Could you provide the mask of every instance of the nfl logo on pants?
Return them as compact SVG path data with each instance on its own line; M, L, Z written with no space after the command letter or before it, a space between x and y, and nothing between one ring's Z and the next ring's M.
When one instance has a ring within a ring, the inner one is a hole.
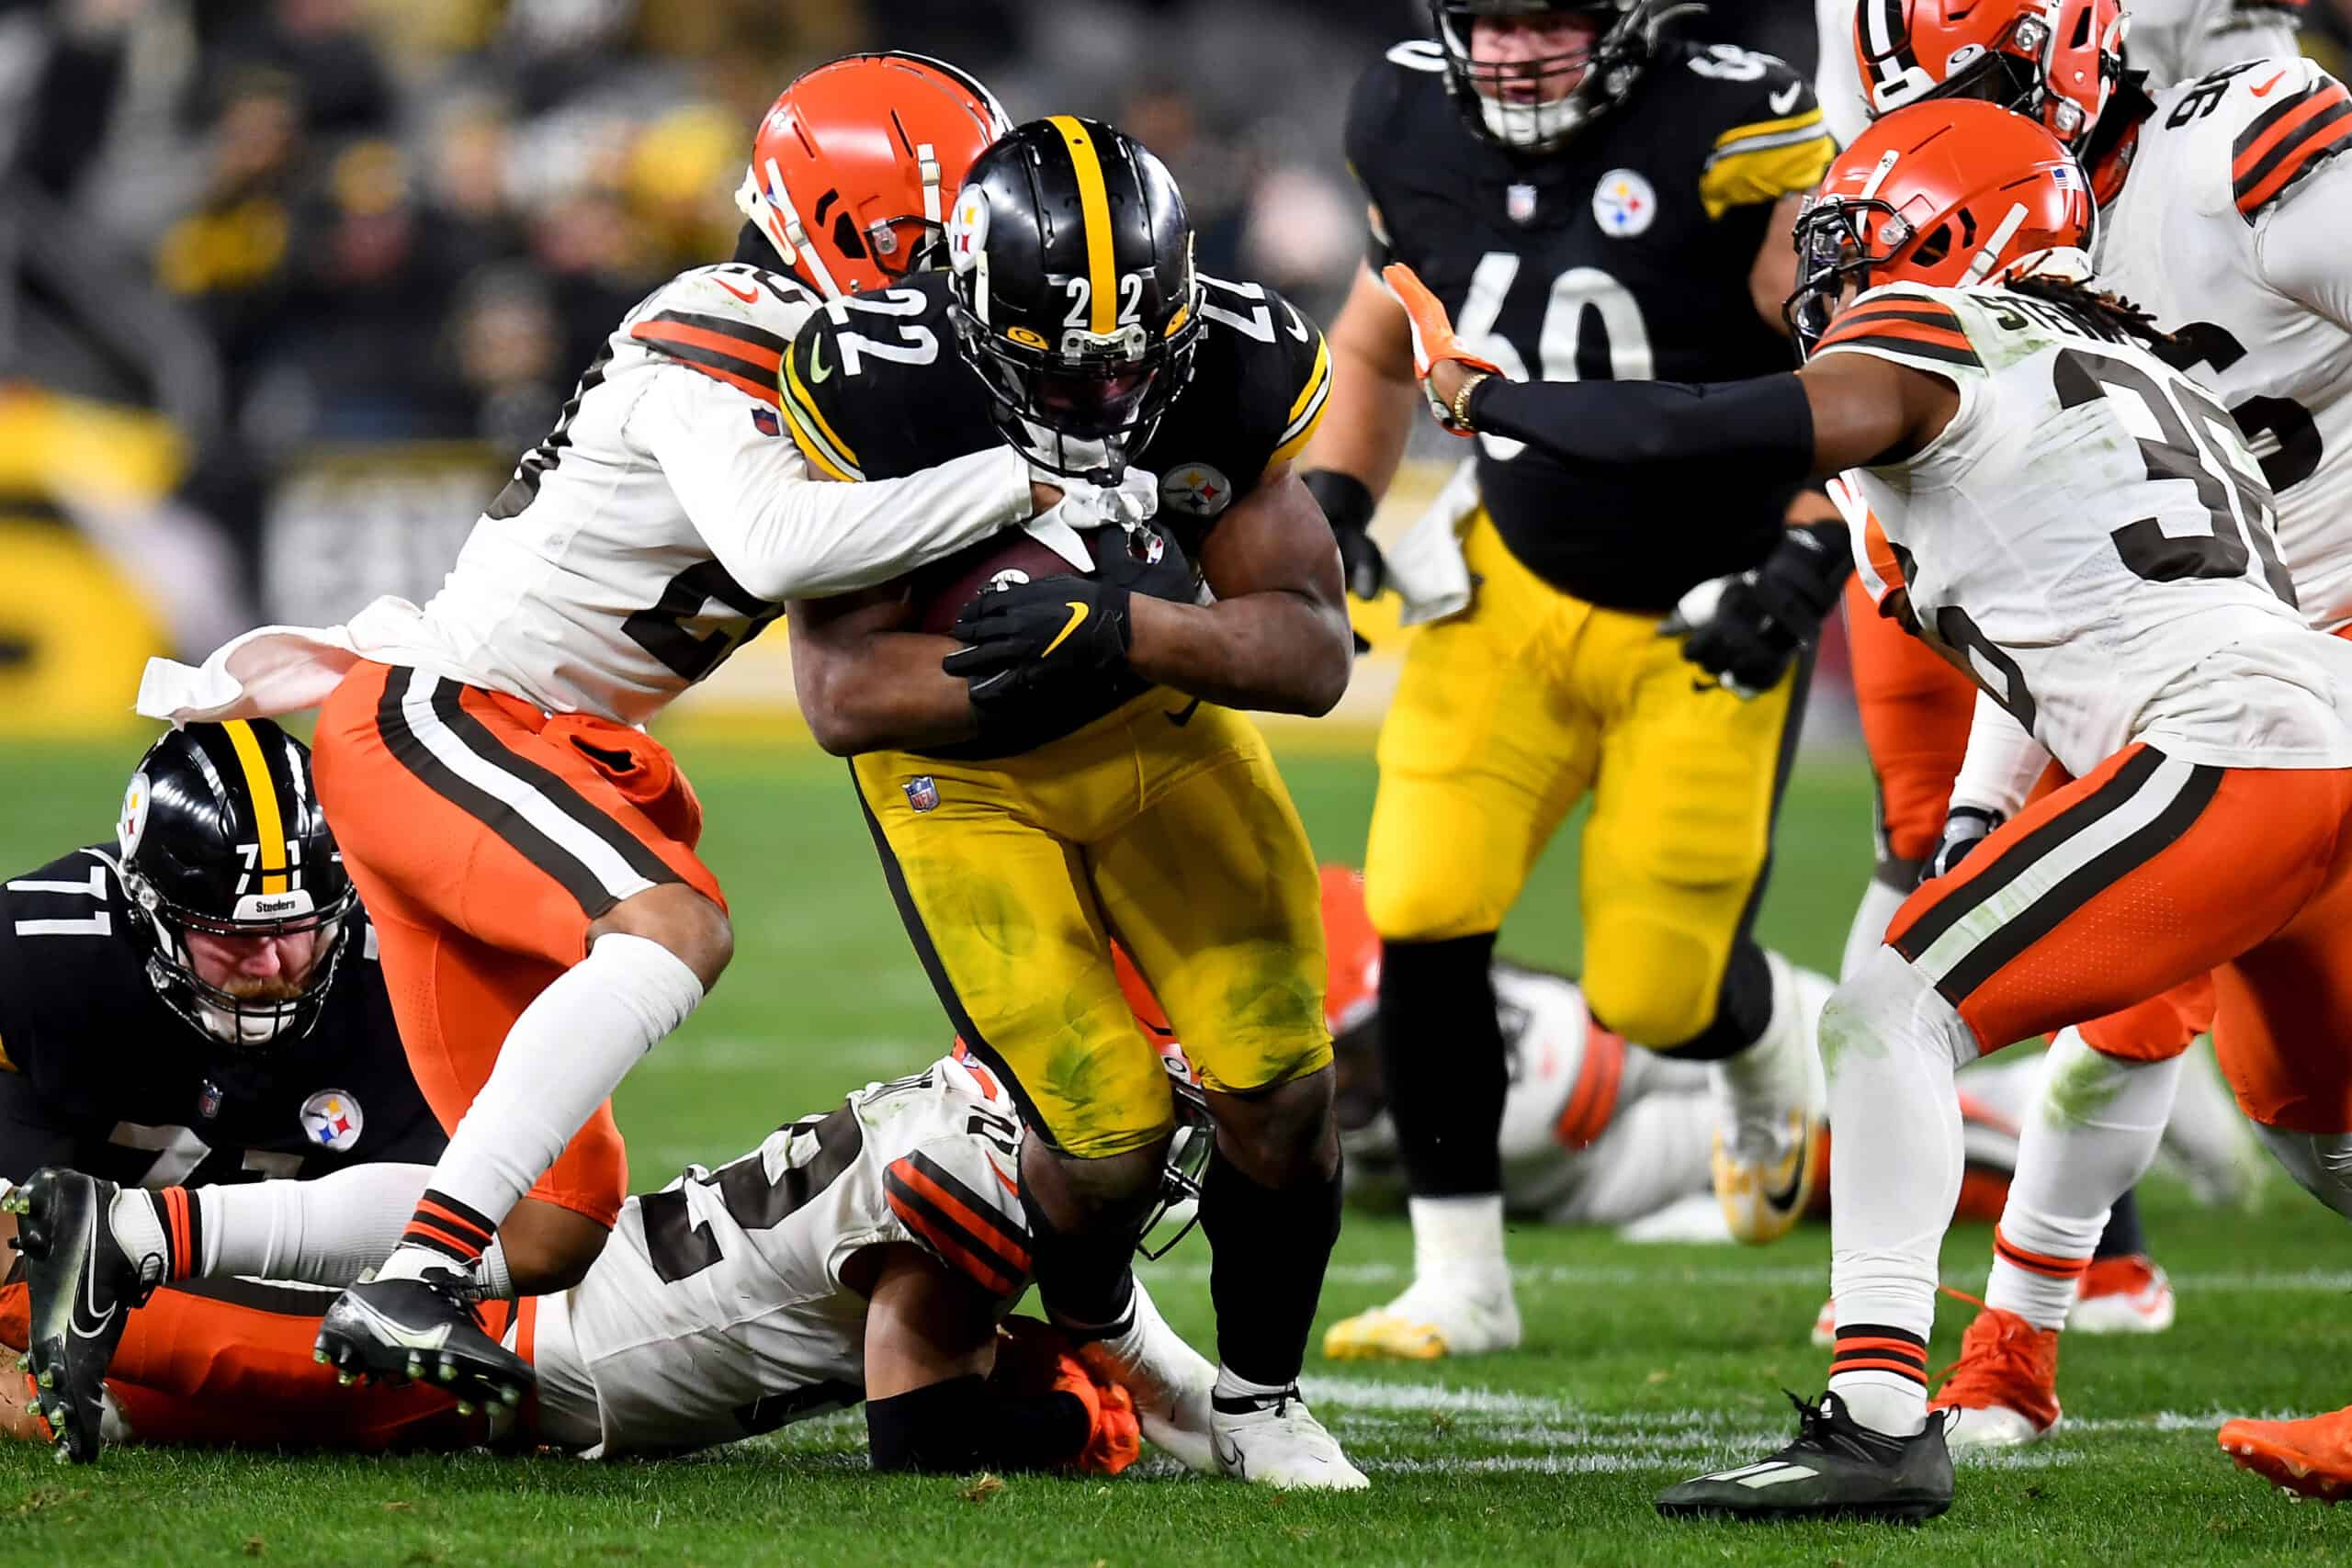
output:
M940 796L933 777L922 775L905 782L902 787L911 807L916 813L924 813L934 809L940 803Z

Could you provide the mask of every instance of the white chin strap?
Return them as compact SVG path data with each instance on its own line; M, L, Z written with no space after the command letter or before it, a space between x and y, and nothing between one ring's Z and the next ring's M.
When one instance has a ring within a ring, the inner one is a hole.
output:
M1574 93L1560 99L1540 104L1510 104L1479 94L1481 116L1489 132L1510 147L1532 150L1551 146L1580 128L1590 118L1588 105Z
M258 1016L228 1012L209 1002L199 1000L196 1009L207 1032L228 1043L244 1046L252 1046L268 1043L283 1034L292 1021L293 1014L287 1004L280 1004L278 1010Z
M1024 455L1049 464L1057 464L1089 472L1110 466L1110 446L1102 440L1070 438L1023 416L1020 422L1026 438Z

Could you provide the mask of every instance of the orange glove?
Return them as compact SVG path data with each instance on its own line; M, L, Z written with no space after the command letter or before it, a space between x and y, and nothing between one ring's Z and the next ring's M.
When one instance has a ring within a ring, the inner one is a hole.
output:
M1080 1472L1107 1475L1116 1474L1139 1458L1142 1436L1131 1397L1124 1388L1100 1380L1076 1357L1074 1342L1057 1326L1036 1319L1016 1316L1006 1319L1000 1328L992 1382L1012 1393L1034 1394L1058 1392L1075 1396L1087 1410L1090 1427L1088 1440L1069 1464Z
M1497 364L1469 352L1456 336L1443 305L1406 265L1393 263L1383 269L1382 277L1405 309L1408 319L1416 372L1440 424L1453 434L1468 437L1476 433L1455 421L1453 410L1430 389L1429 378L1436 365L1453 360L1471 371L1499 376L1504 374Z

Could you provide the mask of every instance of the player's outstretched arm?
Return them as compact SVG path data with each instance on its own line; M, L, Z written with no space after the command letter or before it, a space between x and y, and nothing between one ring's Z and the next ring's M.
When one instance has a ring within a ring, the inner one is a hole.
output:
M875 1470L958 1473L977 1471L1056 1469L1078 1463L1094 1440L1098 1415L1080 1393L1057 1389L1040 1393L1016 1393L989 1381L997 1360L997 1301L909 1244L868 1248L845 1272L868 1296L865 1367L870 1455Z
M1413 415L1416 389L1407 317L1369 265L1360 268L1347 300L1326 335L1331 358L1332 387L1324 417L1302 460L1301 478L1327 517L1340 547L1349 590L1366 600L1377 594L1385 580L1385 561L1366 533L1380 498L1390 485L1406 449Z
M793 601L787 607L786 621L797 694L805 717L822 750L844 757L874 750L948 744L971 739L978 729L967 681L943 673L942 660L959 647L951 637L899 630L909 613L902 592L888 588L823 599Z
M1035 481L1021 457L1004 446L963 457L902 478L836 484L807 465L793 441L764 432L740 391L681 367L660 375L628 416L628 432L657 461L684 511L729 575L756 596L772 602L838 595L888 581L1042 512L1060 498L1058 490Z
M1136 598L1128 665L1146 678L1224 706L1318 716L1330 711L1346 689L1352 660L1352 637L1336 553L1322 513L1287 463L1268 473L1250 494L1224 515L1199 551L1198 564L1218 601L1209 606Z

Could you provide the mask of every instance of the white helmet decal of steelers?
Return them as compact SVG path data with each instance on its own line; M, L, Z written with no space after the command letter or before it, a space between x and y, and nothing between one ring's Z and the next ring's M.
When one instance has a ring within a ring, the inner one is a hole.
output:
M149 813L150 786L147 773L143 770L134 773L126 790L118 824L118 843L121 857L127 861L134 856L142 839Z
M301 1107L300 1120L307 1142L334 1152L347 1152L357 1145L364 1129L364 1115L358 1101L346 1091L333 1088L311 1095Z

